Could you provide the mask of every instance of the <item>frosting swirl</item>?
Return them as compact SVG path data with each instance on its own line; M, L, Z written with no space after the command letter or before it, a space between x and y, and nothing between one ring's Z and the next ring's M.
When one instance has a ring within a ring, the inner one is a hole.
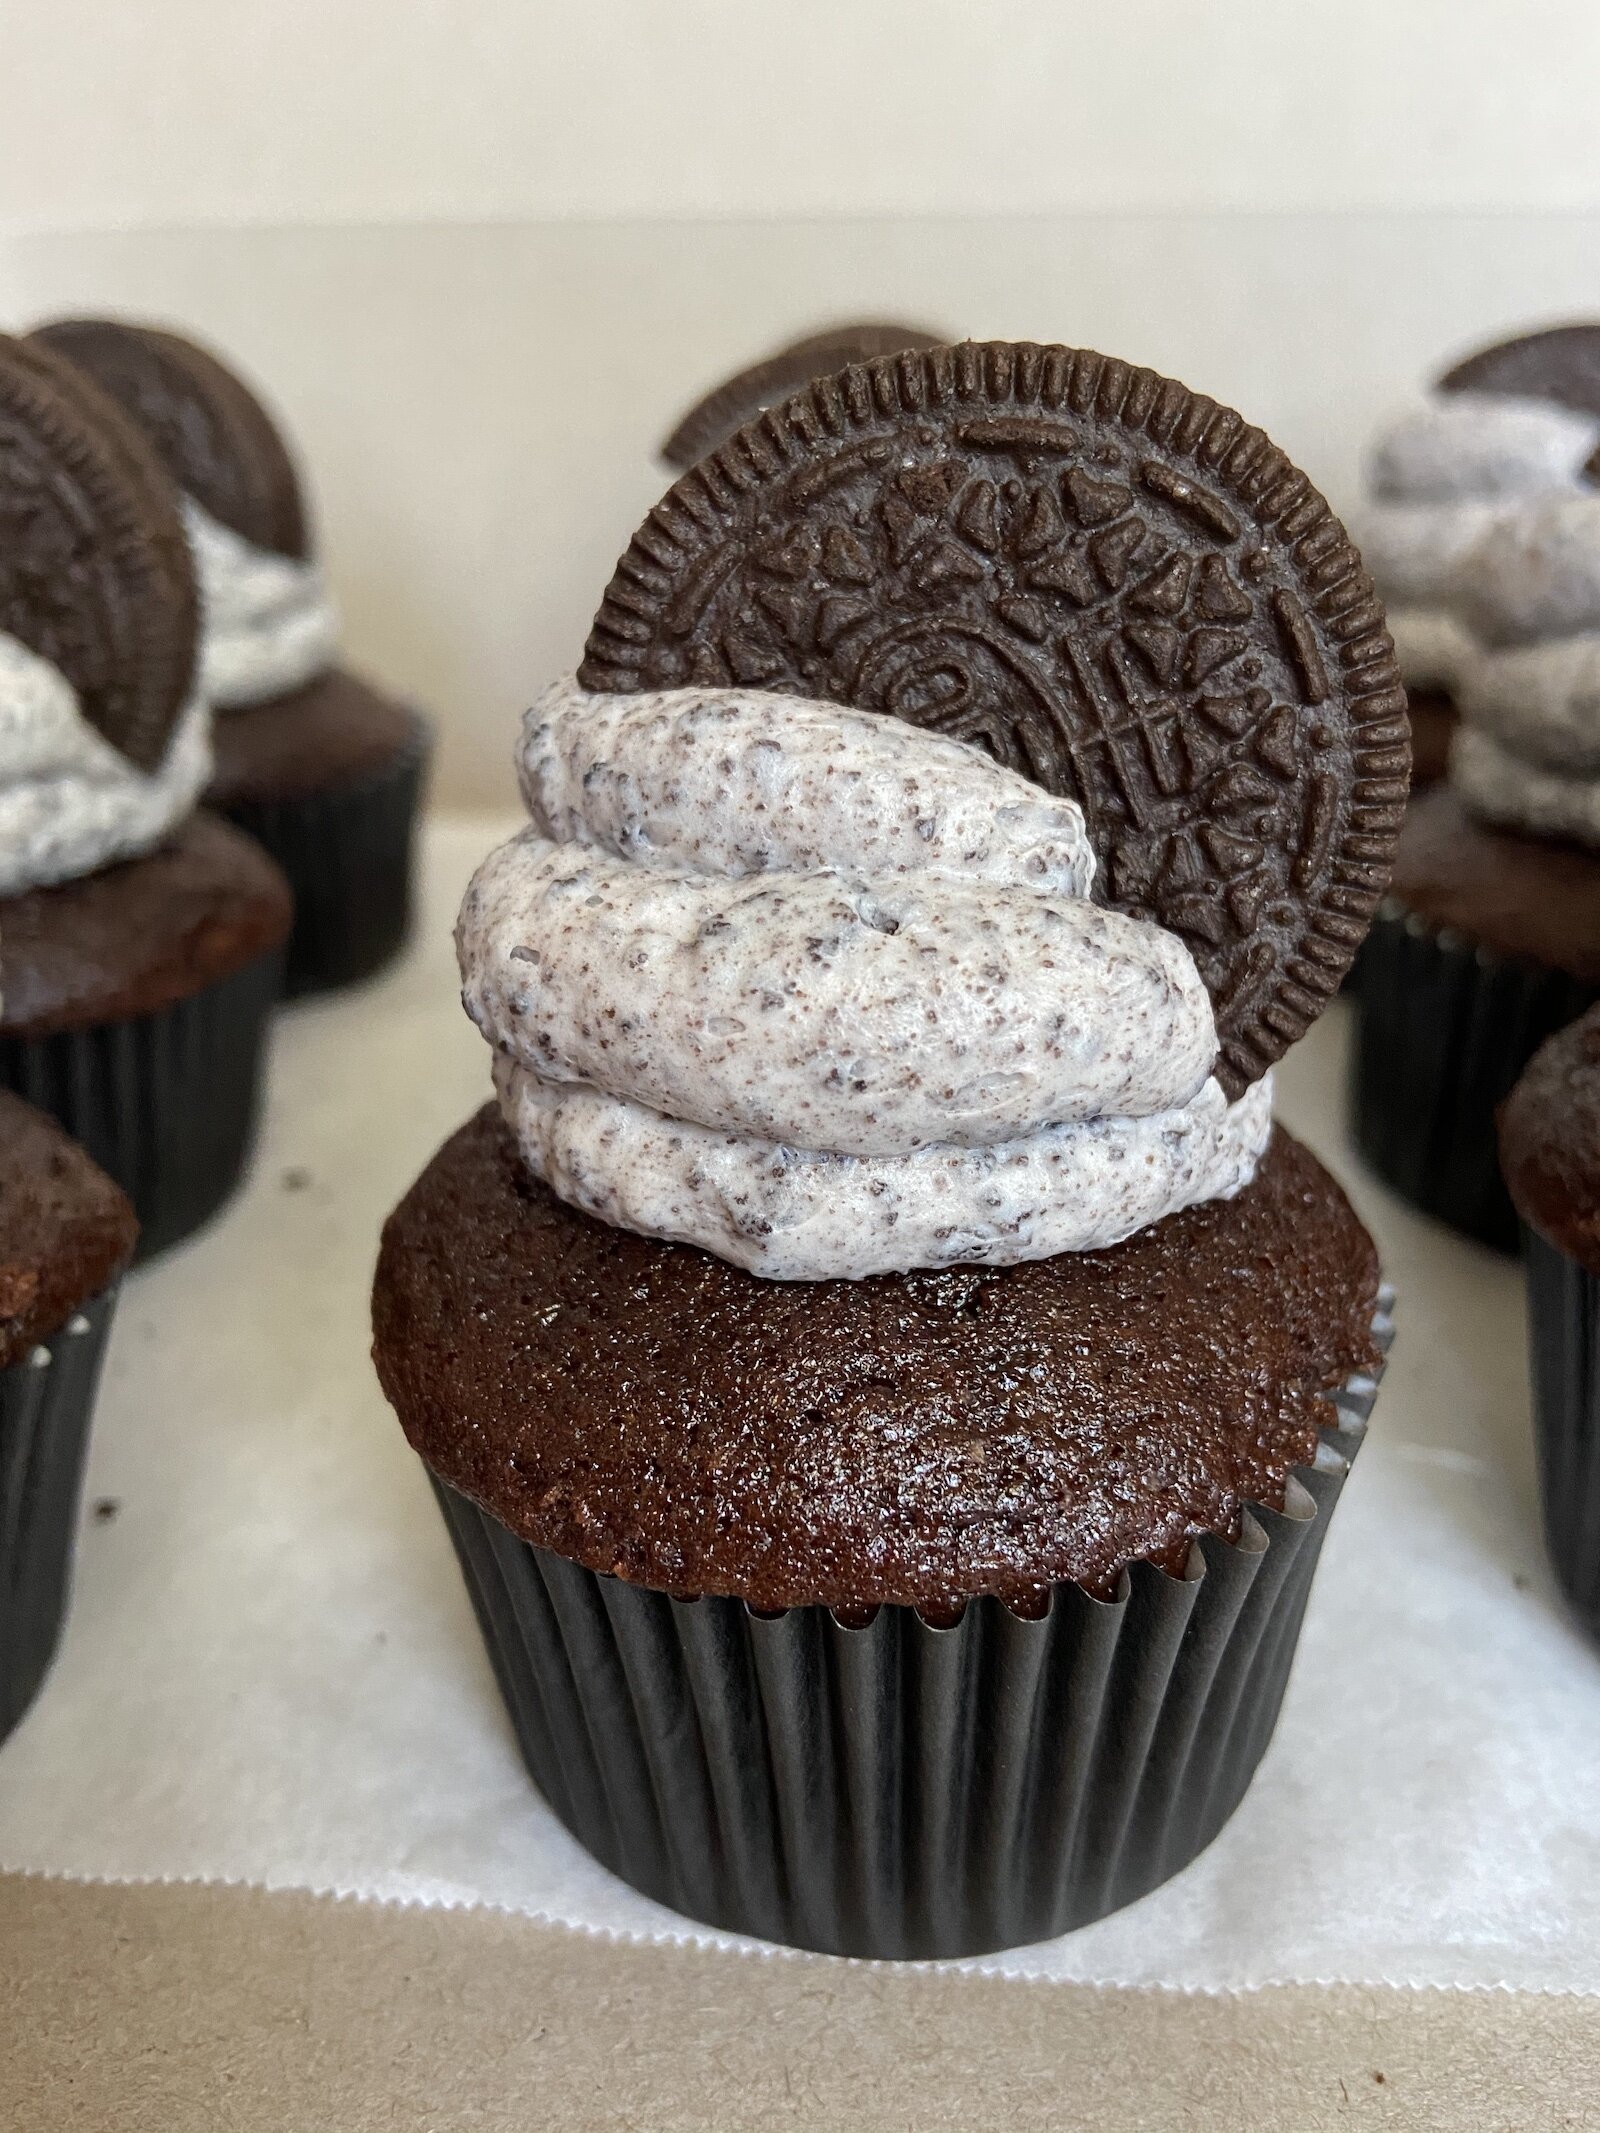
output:
M1109 1244L1182 1205L1236 1191L1249 1179L1270 1128L1270 1091L1260 1085L1230 1108L1210 1074L1217 1042L1210 1002L1187 949L1173 934L1089 902L1095 862L1080 810L961 744L839 706L732 688L593 696L565 680L527 714L518 763L533 826L484 862L465 897L457 933L465 1006L493 1045L501 1104L531 1168L571 1203L621 1226L691 1242L775 1279L850 1276L967 1260L1002 1262Z
M1463 724L1452 744L1450 779L1476 814L1530 832L1600 841L1600 495L1587 485L1585 470L1600 441L1600 419L1545 401L1466 392L1441 395L1397 418L1374 445L1369 472L1373 498L1362 525L1363 551L1385 598L1403 677L1412 688L1444 688L1454 696Z
M138 770L84 718L76 691L60 669L6 632L0 632L0 897L63 882L151 850L194 809L211 773L209 710L202 693L194 693L180 715L161 761L150 774Z
M204 631L200 662L202 691L217 710L243 708L291 692L326 670L337 654L338 620L320 565L313 559L296 559L259 547L212 517L191 495L182 498L185 526L199 581Z

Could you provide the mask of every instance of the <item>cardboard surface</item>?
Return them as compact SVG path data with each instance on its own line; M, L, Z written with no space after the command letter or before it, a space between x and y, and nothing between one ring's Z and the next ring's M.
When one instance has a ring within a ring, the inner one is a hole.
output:
M1591 2002L1565 1997L1295 1986L1239 1995L1194 1995L975 1978L927 1970L629 1945L495 1913L408 1909L222 1887L107 1887L0 1876L0 2124L24 2133L522 2133L534 2128L799 2133L1214 2133L1379 2133L1531 2133L1596 2126L1597 2027Z

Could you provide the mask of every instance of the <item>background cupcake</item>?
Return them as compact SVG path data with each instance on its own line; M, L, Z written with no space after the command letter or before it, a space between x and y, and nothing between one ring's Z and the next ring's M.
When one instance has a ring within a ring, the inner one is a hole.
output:
M1448 781L1412 805L1397 856L1391 897L1361 960L1362 1019L1355 1078L1357 1140L1380 1174L1421 1208L1504 1250L1515 1246L1517 1223L1498 1171L1493 1112L1540 1041L1585 1008L1600 986L1600 500L1589 473L1600 439L1600 329L1583 327L1527 337L1460 364L1432 402L1397 421L1377 444L1363 541L1389 597L1407 678L1445 677L1460 724L1450 745Z
M133 1250L137 1226L129 1201L55 1124L5 1091L0 1091L0 1742L33 1700L53 1657L65 1616L80 1491L91 1416L120 1276Z
M906 350L924 350L940 344L948 336L923 328L882 321L861 320L845 322L799 338L731 376L707 393L680 419L659 450L665 465L681 473L771 406L779 404L810 382L846 367Z
M1270 1063L1333 993L1380 889L1406 783L1402 703L1372 587L1324 502L1258 431L1167 379L1070 350L994 344L888 358L816 384L700 462L653 512L616 571L579 672L529 713L518 762L533 826L479 869L458 929L465 1002L494 1049L498 1099L444 1146L387 1224L374 1291L375 1359L385 1390L434 1478L529 1767L559 1815L616 1872L698 1918L842 1953L945 1956L1053 1934L1132 1899L1190 1859L1234 1809L1273 1726L1324 1521L1369 1408L1387 1329L1373 1247L1334 1182L1270 1120Z
M47 350L0 340L0 415L7 449L0 465L0 1083L54 1114L134 1201L146 1253L183 1237L221 1203L238 1178L253 1131L265 1021L277 991L291 902L280 872L249 838L194 805L210 774L209 713L195 674L196 590L173 490L141 436L93 385Z
M292 994L353 982L379 969L403 944L410 916L414 826L429 749L429 726L415 711L391 701L338 665L338 622L315 554L293 461L269 414L240 379L212 354L176 334L118 321L90 319L48 323L31 337L80 366L143 430L177 486L202 588L202 685L217 715L210 803L258 839L285 870L296 900L285 987Z
M1505 1178L1525 1231L1533 1408L1546 1540L1559 1583L1591 1636L1600 1638L1600 1287L1600 1010L1596 1008L1541 1046L1500 1113L1500 1144Z

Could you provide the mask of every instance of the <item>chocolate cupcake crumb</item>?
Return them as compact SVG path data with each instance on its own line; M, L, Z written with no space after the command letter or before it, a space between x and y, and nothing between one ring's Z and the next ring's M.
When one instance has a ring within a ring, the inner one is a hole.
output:
M434 1471L516 1533L587 1567L671 1592L736 1594L756 1607L938 1605L985 1592L1025 1607L1049 1584L1070 1579L1103 1596L1133 1559L1180 1573L1197 1534L1236 1535L1245 1503L1281 1504L1289 1471L1309 1461L1332 1412L1321 1394L1377 1360L1370 1329L1379 1285L1375 1250L1339 1188L1303 1147L1278 1130L1254 1183L1234 1199L1187 1209L1111 1250L1024 1264L848 1281L772 1284L700 1252L615 1231L563 1205L525 1171L497 1110L489 1106L445 1144L386 1225L374 1295L375 1362L412 1444Z

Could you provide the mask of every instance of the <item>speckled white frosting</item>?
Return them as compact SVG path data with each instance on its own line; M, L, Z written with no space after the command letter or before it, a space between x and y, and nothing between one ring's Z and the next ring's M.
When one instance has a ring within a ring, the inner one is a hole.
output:
M208 514L192 497L183 498L185 525L200 585L203 628L200 687L215 709L243 708L295 690L327 669L338 651L338 619L319 564L313 559L293 559L256 546Z
M209 712L202 696L196 695L180 714L162 761L150 774L139 771L84 718L75 689L59 669L5 632L0 632L0 897L70 880L155 848L193 809L211 774Z
M1466 590L1483 543L1518 522L1545 497L1579 495L1582 467L1600 442L1600 421L1549 402L1490 394L1436 394L1402 411L1377 434L1368 459L1369 501L1356 518L1357 537L1365 560L1383 594L1403 678L1413 687L1456 689L1467 679L1478 644L1478 618L1465 613Z
M1413 688L1443 688L1453 694L1464 723L1452 746L1450 778L1477 814L1537 833L1599 839L1600 795L1591 782L1600 772L1600 497L1582 472L1600 442L1600 420L1541 400L1469 393L1440 395L1398 417L1377 439L1368 469L1373 500L1358 524L1363 553L1384 595L1402 674Z
M1489 732L1463 725L1451 742L1450 779L1470 808L1479 818L1534 835L1600 846L1600 777L1567 775L1544 768L1505 747Z
M526 718L518 763L534 826L486 860L465 897L457 933L465 1006L494 1047L500 1101L529 1166L570 1202L616 1225L693 1243L773 1279L845 1277L964 1261L1003 1263L1114 1242L1179 1207L1241 1189L1270 1131L1270 1093L1256 1089L1230 1108L1210 1074L1217 1044L1209 999L1186 947L1172 934L1089 903L1094 861L1080 811L962 745L834 705L734 689L597 697L568 680L552 688Z

